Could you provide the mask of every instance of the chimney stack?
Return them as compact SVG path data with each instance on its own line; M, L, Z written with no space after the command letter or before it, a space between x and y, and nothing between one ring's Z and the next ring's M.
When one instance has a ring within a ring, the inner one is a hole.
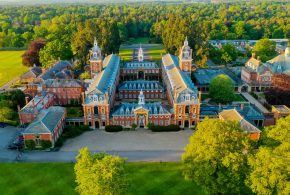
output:
M29 97L25 97L25 103L28 104L29 102Z

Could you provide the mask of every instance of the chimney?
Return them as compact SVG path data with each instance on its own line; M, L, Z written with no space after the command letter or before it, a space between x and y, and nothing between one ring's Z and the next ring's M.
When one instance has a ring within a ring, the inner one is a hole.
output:
M32 106L34 107L35 106L34 99L32 99Z
M244 104L241 104L240 106L241 112L244 108Z
M20 112L20 105L17 105L18 112Z
M25 97L25 103L28 104L29 102L29 97Z
M221 103L219 103L219 110L221 110Z
M252 58L256 58L256 53L254 51L252 54Z
M81 93L82 97L82 102L85 103L85 100L84 102L85 98L85 93L83 92Z

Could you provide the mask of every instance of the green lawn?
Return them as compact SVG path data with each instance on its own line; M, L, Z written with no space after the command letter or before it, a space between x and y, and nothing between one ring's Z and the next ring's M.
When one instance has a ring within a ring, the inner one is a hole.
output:
M77 106L73 107L66 107L67 115L67 117L71 118L76 117L82 117L83 115L83 108L80 106L77 107Z
M133 50L132 48L128 48L125 46L121 45L119 53L120 57L121 55L121 60L128 61L132 60Z
M75 186L75 177L73 169L74 163L2 163L0 166L0 194L59 194L77 194L74 190ZM197 185L189 181L185 181L182 175L182 163L127 163L126 167L128 174L128 178L131 182L129 189L130 194L138 195L142 194L159 195L166 194L179 195L196 194L194 195L205 194Z
M128 41L127 44L148 44L149 42L149 38L147 37L141 37L139 38L133 39L135 38L133 38Z
M247 101L241 96L243 95L235 93L234 96L234 100L232 101ZM202 101L208 98L210 98L209 95L210 94L201 94L201 97Z
M0 51L0 86L4 85L7 82L19 76L28 70L28 67L23 66L22 63L21 55L22 55L24 51Z
M149 49L148 54L152 59L154 61L159 61L160 63L161 59L161 53L162 55L166 54L166 50L165 52L163 45L159 44L161 45L154 46Z

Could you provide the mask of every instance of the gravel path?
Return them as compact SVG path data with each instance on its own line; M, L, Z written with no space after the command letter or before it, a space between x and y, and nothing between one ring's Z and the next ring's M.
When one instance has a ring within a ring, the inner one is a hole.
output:
M176 132L162 132L164 133L156 132L152 132L149 130L125 131L120 132L116 133L109 133L104 131L98 130L87 132L73 139L70 139L66 141L60 151L77 151L81 148L87 146L90 150L95 151L154 151L167 150L182 151L188 142L189 136L194 132L191 130L187 130Z

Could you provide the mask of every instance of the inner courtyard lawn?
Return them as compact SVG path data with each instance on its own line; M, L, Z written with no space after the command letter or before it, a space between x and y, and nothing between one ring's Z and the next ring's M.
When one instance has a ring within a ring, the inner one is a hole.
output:
M128 61L132 60L133 50L132 48L129 48L123 45L121 45L119 52L119 54L121 58L121 60Z
M25 72L28 71L28 67L22 65L22 60L21 55L25 52L23 51L0 51L0 86L4 85L7 82L19 76Z
M0 194L58 194L77 194L74 189L76 188L74 170L73 171L74 163L0 163ZM129 194L151 194L159 194L157 195L166 194L178 195L197 194L195 195L204 194L200 187L189 181L184 180L182 173L182 163L126 163L126 169L128 174L127 177L130 181Z
M160 62L161 60L161 55L162 55L166 54L166 50L165 52L163 45L159 44L155 46L153 46L149 49L148 54L152 59L154 61Z

